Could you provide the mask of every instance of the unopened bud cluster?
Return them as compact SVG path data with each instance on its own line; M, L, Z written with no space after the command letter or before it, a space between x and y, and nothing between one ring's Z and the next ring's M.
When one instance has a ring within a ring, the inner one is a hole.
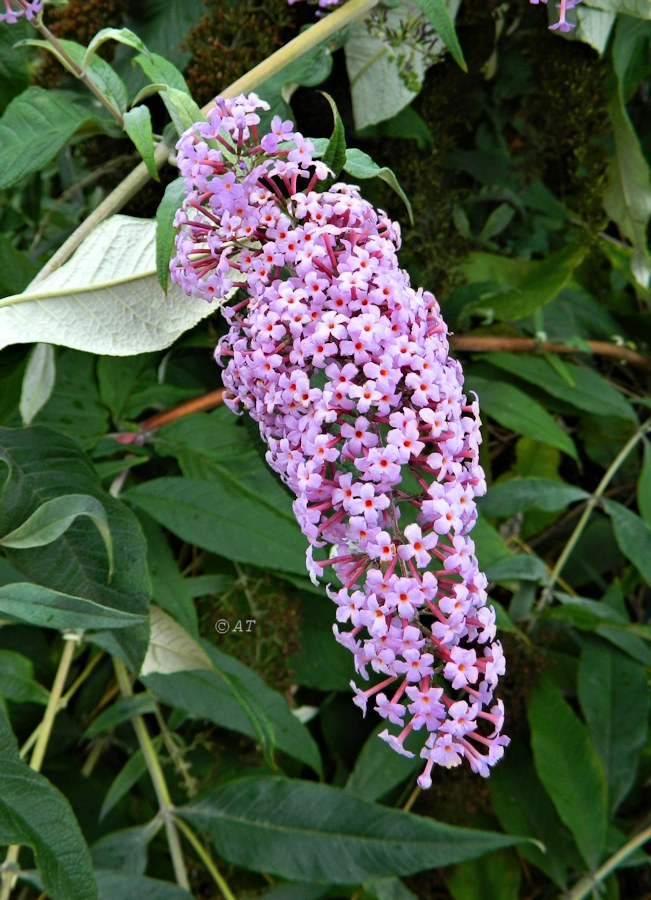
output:
M295 494L294 512L309 542L308 567L313 580L328 578L327 592L336 605L335 638L353 653L357 675L373 684L365 689L352 683L356 703L365 711L369 702L391 727L380 734L396 752L413 756L405 741L413 731L421 734L416 744L425 763L418 784L429 787L433 765L456 766L464 759L482 776L503 755L503 705L493 695L504 666L501 644L495 640L495 617L468 533L476 520L475 497L484 493L485 479L477 458L480 438L477 402L464 396L462 367L449 356L448 332L433 294L411 288L407 273L398 266L399 227L360 196L356 187L341 183L322 188L329 170L311 157L314 147L288 122L273 119L270 134L258 135L258 110L267 106L254 95L218 100L207 121L193 126L178 143L178 162L188 192L177 218L177 253L171 264L173 278L190 294L209 300L235 292L233 304L222 309L231 327L217 348L230 407L246 411L258 422L270 465Z

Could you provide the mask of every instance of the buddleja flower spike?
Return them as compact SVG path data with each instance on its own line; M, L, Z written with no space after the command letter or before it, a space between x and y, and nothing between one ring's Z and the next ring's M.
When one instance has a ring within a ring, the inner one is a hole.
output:
M294 512L309 542L308 569L315 582L333 573L326 590L336 606L335 638L353 653L356 672L364 680L377 673L379 680L365 690L353 683L354 701L365 713L369 701L390 726L379 735L398 753L413 757L406 738L418 731L424 768L417 782L428 788L433 766L455 767L465 759L481 776L500 758L509 739L501 734L504 712L493 692L505 667L501 644L495 640L495 613L487 603L486 578L479 570L470 533L476 518L475 498L485 492L485 478L477 459L480 437L477 400L464 396L462 366L449 356L447 329L433 294L410 286L408 275L398 266L399 226L361 197L356 187L341 183L318 190L329 171L311 156L315 147L288 123L274 117L270 133L260 136L258 110L268 107L253 94L230 100L218 98L207 122L194 125L178 142L178 163L186 183L186 197L176 219L178 232L171 276L191 294L211 301L239 288L234 305L222 308L231 328L216 348L230 407L253 416L268 447L267 460L295 495Z

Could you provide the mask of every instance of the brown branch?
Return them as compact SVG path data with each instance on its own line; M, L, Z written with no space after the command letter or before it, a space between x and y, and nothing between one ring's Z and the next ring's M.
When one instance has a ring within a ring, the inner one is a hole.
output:
M144 432L155 430L184 416L193 413L210 410L222 404L223 389L219 389L191 399L162 412L156 414L140 423L140 430Z
M589 352L581 348L569 345L546 342L539 342L532 338L476 335L451 335L451 344L456 350L468 352L493 352L540 353L549 352L566 355ZM608 357L623 363L628 363L634 367L651 374L651 360L627 347L603 341L585 341L587 346L592 354Z

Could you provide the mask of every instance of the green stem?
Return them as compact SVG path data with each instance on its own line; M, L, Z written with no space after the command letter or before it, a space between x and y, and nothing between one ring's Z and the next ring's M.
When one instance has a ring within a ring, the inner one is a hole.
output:
M236 900L228 885L219 871L214 861L187 823L177 815L175 819L176 824L192 846L210 874L222 893L224 900Z
M334 11L284 46L221 92L222 96L230 97L256 89L271 77L304 54L325 41L356 19L364 15L377 5L380 0L350 0L344 6ZM42 281L65 262L85 239L102 221L120 210L151 178L144 161L138 165L127 177L90 215L57 251L36 277L34 285ZM162 142L155 147L154 156L156 167L160 168L169 156L172 148ZM202 112L206 113L216 104L212 102L203 107Z
M181 846L173 815L174 808L161 765L142 716L134 716L132 722L139 744L145 758L150 776L158 801L160 810L165 826L168 843L176 880L179 885L189 891L189 883ZM133 692L128 673L120 660L113 658L116 676L121 693L125 697L133 696Z
M66 707L71 699L79 688L85 682L104 655L104 651L100 651L91 658L84 669L75 680L68 690L59 700L57 712ZM21 748L20 753L21 758L25 758L31 748L38 739L43 727L43 722L41 722L32 733Z
M38 736L30 762L31 768L38 772L41 768L59 705L76 648L77 640L74 638L65 640L63 651Z
M39 773L43 762L53 727L56 715L60 707L60 703L65 685L75 653L77 641L77 636L64 640L64 646L43 718L39 728L35 747L30 762L30 767ZM9 900L17 876L15 872L5 871L2 876L2 888L0 892L0 900ZM8 849L4 864L5 868L18 861L20 850L20 845L12 845Z
M559 578L560 574L584 531L594 509L601 499L613 478L630 453L651 426L651 418L648 418L643 424L630 438L608 468L592 496L588 500L581 516L573 532L560 555L539 600L537 607L538 612L542 611L551 598L554 587Z
M117 122L122 129L124 125L124 120L122 115L82 68L77 65L59 40L47 27L39 17L35 23L38 30L57 52L61 63L77 78L82 81L85 85Z
M649 826L627 842L602 865L594 874L585 876L565 895L564 900L581 900L597 887L603 880L615 870L623 860L644 844L651 839L651 826Z

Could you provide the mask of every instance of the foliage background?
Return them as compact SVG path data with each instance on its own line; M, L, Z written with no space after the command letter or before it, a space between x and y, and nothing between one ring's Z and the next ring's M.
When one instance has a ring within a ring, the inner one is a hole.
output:
M403 221L402 261L416 283L436 292L485 421L483 463L491 486L473 535L498 611L509 666L503 689L512 745L488 782L460 769L441 772L429 793L414 791L415 767L377 741L378 723L351 705L349 656L332 640L332 604L305 578L303 539L292 517L290 498L267 469L255 427L219 406L219 374L211 353L224 322L181 295L151 313L153 322L178 320L178 329L140 353L129 324L96 321L93 298L84 294L55 349L32 342L53 340L50 319L38 325L37 302L0 301L0 458L2 465L0 588L0 844L23 844L18 896L91 897L128 897L226 896L485 899L586 897L596 872L601 896L635 898L651 893L645 838L649 840L649 587L651 583L651 490L648 223L651 210L651 15L646 4L608 0L582 7L578 30L566 38L547 30L542 6L464 0L455 21L468 72L447 55L428 71L417 97L395 115L360 127L360 85L352 93L343 52L351 27L259 88L278 108L289 100L300 131L329 139L332 114L315 86L335 97L350 143L393 169L414 210L410 226L402 199L380 178L363 182L368 196ZM5 298L20 294L57 248L126 176L139 159L131 139L42 49L12 46L30 27L0 25L1 291ZM127 27L163 58L144 71L132 65L133 47L108 42L102 46L132 101L147 80L186 90L177 67L198 104L249 71L312 20L313 10L275 0L88 4L75 0L45 13L58 36L85 45L101 27ZM112 221L92 250L114 277L130 266L138 276L124 294L137 312L156 285L154 228ZM43 760L26 765L65 654L69 675ZM155 132L193 112L190 102L164 91L144 98ZM129 216L152 218L176 171L169 165L123 208ZM49 533L17 547L8 536L48 501ZM182 843L186 883L169 848L171 830ZM65 641L61 634L84 627L84 642ZM50 289L65 293L68 277Z

